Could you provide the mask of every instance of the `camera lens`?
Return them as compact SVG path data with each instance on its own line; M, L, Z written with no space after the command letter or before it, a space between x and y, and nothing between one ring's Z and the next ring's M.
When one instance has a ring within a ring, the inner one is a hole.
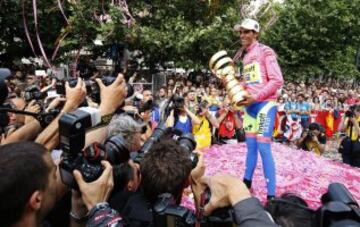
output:
M191 153L196 147L196 142L193 135L190 132L179 137L178 141L181 147L182 147L187 151L185 152Z
M106 154L106 158L112 165L116 165L127 161L130 157L130 153L126 142L124 138L120 135L116 135L107 139L104 145L105 145Z

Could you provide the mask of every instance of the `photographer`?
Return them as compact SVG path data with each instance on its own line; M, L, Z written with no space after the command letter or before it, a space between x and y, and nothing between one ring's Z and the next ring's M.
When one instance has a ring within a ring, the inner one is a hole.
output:
M132 165L132 177L127 186L120 191L117 190L111 197L110 202L111 207L117 210L129 226L167 226L163 222L164 220L153 211L153 207L162 193L170 193L173 197L177 205L179 205L182 195L183 190L189 185L190 174L193 164L187 152L174 140L163 136L161 140L153 145L149 152L147 152L141 160L141 175L136 166ZM136 192L137 183L141 178L140 190Z
M54 206L59 194L56 175L57 167L52 160L49 153L43 146L32 142L19 142L1 146L0 151L0 185L0 197L1 201L0 206L0 210L1 226L38 226L42 223L46 226L47 224L43 222L45 217ZM74 176L79 186L82 199L78 197L79 201L77 206L73 203L71 218L83 222L87 220L87 226L104 226L98 221L102 219L97 218L100 214L109 218L111 213L105 213L106 202L113 187L113 181L112 166L104 160L103 164L104 170L101 176L95 181L86 184L78 171L74 171ZM77 217L79 213L73 213L80 211L79 207L84 206L84 203L86 207L85 214L89 211L88 218L81 220ZM110 218L110 221L116 221L121 224L121 218L118 216L116 220ZM73 226L77 223L72 223Z
M192 163L187 152L184 151L175 141L168 139L164 139L155 144L149 152L145 154L145 155L141 162L141 172L142 180L141 185L144 191L145 196L150 202L154 202L161 193L171 193L174 197L176 201L180 202L183 189L189 185L188 179L192 168Z
M219 127L219 123L217 119L213 116L210 114L209 107L209 103L205 100L204 100L195 108L199 109L197 111L197 116L201 122L199 125L194 125L193 128L193 134L197 143L197 145L196 149L201 149L207 147L211 145L212 139L211 128L213 127L217 128Z
M200 125L201 123L200 119L188 109L184 102L184 99L180 97L175 97L174 104L175 108L171 111L169 116L166 121L166 125L169 127L173 127L180 130L184 133L191 133L193 128L193 125Z
M141 138L143 125L141 125L137 122L131 117L127 115L123 114L121 114L113 117L109 125L108 126L108 137L119 135L121 135L124 139L125 144L124 144L126 148L129 153L123 155L127 157L126 159L127 161L130 157L130 152L134 152L139 150L143 144L143 142Z
M340 131L345 133L347 135L341 140L339 151L342 155L343 162L352 166L356 167L360 167L360 143L359 141L360 129L359 125L360 121L360 106L356 105L352 105L349 109L345 114L340 124L339 129Z
M309 151L313 151L315 154L320 155L325 151L326 139L326 135L325 137L324 131L321 125L317 123L311 123L308 127L308 128L304 130L301 137L297 142L297 146L301 149Z
M0 201L1 226L38 226L42 220L55 204L57 192L56 181L56 168L49 154L43 146L32 142L19 142L1 146L0 151Z
M155 124L159 123L160 119L160 108L156 105L155 105L154 101L152 91L148 89L146 89L142 92L143 98L141 104L143 105L151 100L151 103L154 103L154 105L152 107L151 123L154 124ZM141 107L142 106L137 107L140 109Z
M219 143L232 143L233 139L237 137L238 141L238 142L243 141L244 138L240 138L242 133L243 137L244 137L244 135L241 131L241 122L237 113L231 105L229 97L226 96L223 103L223 108L218 111L217 118L220 124L219 123L219 128L217 132L217 139Z

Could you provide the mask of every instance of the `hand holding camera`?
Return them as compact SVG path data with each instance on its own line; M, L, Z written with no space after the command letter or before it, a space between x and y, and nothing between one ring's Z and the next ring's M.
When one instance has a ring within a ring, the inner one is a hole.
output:
M202 177L201 182L209 187L211 193L209 202L205 205L204 210L204 215L210 215L215 209L229 206L233 206L239 202L246 199L251 197L251 195L245 184L239 179L237 177L226 174L218 174L211 177Z
M35 113L39 113L41 111L41 107L37 102L36 104L36 100L32 100L27 106L25 110L25 111ZM30 122L35 119L33 116L25 115L25 124L29 123Z
M127 94L126 84L124 78L123 74L118 74L118 75L116 79L111 85L107 86L106 86L102 83L101 79L95 79L98 84L100 88L100 97L101 103L99 109L102 115L112 114L123 102Z
M86 96L86 87L84 81L80 78L79 77L76 86L73 88L72 89L67 81L65 85L66 95L66 101L65 105L63 109L66 111L72 111L76 109L84 100Z
M202 152L198 151L194 151L194 153L196 153L198 157L198 162L196 166L191 172L191 188L194 195L195 204L197 209L199 209L201 197L201 195L203 192L205 188L206 187L202 184L201 183L201 179L204 175L205 173L204 156Z
M95 181L89 183L85 182L80 172L76 169L73 173L75 179L79 187L79 189L82 195L82 198L88 210L91 210L96 204L107 201L109 197L114 185L113 176L113 169L108 161L102 161L101 163L104 169L102 175Z

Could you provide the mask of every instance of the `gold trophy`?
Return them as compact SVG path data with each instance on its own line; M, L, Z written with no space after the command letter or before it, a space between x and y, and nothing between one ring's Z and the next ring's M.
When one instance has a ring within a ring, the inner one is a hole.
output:
M245 100L244 95L248 93L245 89L235 77L236 72L233 60L228 56L226 51L223 50L218 52L211 57L209 62L209 66L211 70L218 78L222 80L225 85L226 90L233 106L240 107L243 100Z

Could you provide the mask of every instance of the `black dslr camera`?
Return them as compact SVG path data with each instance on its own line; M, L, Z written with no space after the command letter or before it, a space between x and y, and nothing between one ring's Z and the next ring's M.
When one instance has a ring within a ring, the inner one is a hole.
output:
M104 144L95 143L91 145L83 150L85 143L85 136L86 130L99 124L101 120L98 110L91 108L80 108L73 112L65 114L59 120L60 147L63 151L62 156L62 160L60 164L60 174L63 182L70 187L77 189L77 185L72 173L76 169L80 171L85 181L90 182L96 180L102 174L103 170L101 163L102 160L108 160L114 167L113 169L115 185L116 183L116 176L118 175L117 166L130 158L129 152L127 148L126 142L121 135L112 136L106 140Z
M170 111L174 109L177 110L182 109L184 106L185 102L184 98L178 95L174 94L173 97L172 95L168 102L167 109Z
M348 108L350 109L346 111L345 114L346 117L350 118L354 117L354 113L357 106L355 105L353 105Z
M360 209L359 205L344 185L340 183L333 183L328 186L328 191L321 197L322 205L316 212L316 220L317 226L322 227L338 227L336 226L347 227L360 226Z
M89 80L86 80L85 83L87 92L94 102L99 103L100 103L100 88L97 83L97 82ZM65 81L57 81L56 86L56 90L58 94L66 95L65 94ZM116 77L113 77L105 76L101 78L102 83L106 86L108 86L112 84L116 79ZM69 82L69 86L73 88L74 87L76 86L78 79L76 78L72 78L67 80ZM126 84L127 88L127 97L128 97L132 96L134 92L132 87L130 84Z
M138 151L138 155L134 158L134 162L141 163L141 160L144 155L149 152L154 144L165 137L169 137L175 140L179 143L179 146L181 146L185 152L189 153L189 157L192 161L193 165L193 168L197 166L198 158L196 154L192 152L196 147L196 142L192 134L190 133L184 134L179 130L170 127L166 127L166 125L162 122L159 123L159 124L154 130L152 134L149 139L145 142L141 149Z
M39 87L35 85L31 85L25 89L24 98L26 102L28 102L32 100L34 100L38 101L42 100L47 97L47 93L45 92L41 92Z

